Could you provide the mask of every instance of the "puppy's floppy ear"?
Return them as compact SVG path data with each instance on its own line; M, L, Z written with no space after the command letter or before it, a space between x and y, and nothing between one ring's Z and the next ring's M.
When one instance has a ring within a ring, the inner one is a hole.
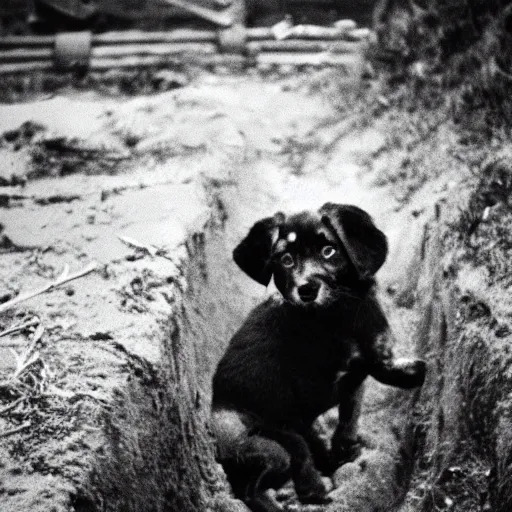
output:
M319 210L323 222L335 232L346 251L360 278L365 279L372 277L383 264L386 258L388 249L386 236L374 224L370 215L363 210L353 205L343 205L332 203L326 203Z
M233 251L233 258L237 265L250 277L264 286L268 286L272 275L272 270L270 264L270 259L273 245L277 241L279 234L279 226L284 223L285 217L283 213L279 212L272 217L265 218L257 222L250 230L248 234Z

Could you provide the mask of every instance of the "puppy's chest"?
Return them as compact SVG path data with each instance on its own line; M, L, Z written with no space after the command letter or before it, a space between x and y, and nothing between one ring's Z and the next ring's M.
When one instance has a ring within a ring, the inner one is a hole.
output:
M309 346L296 346L294 351L283 362L286 369L284 377L288 383L291 395L291 400L289 405L294 412L289 414L297 414L302 418L314 418L336 404L336 380L339 372L345 368L349 355L349 351L343 340L325 340L310 340Z
M330 328L318 326L314 329L303 328L299 330L292 329L286 337L283 361L291 375L297 378L306 380L312 383L317 382L321 383L334 381L338 372L347 369L347 365L357 348L355 340L349 336L347 332L341 328Z

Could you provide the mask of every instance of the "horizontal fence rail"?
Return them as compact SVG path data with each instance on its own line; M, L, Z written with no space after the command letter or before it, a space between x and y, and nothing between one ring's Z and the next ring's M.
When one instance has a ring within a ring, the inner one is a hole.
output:
M86 32L61 33L54 36L11 36L0 38L0 74L25 73L39 71L65 71L77 69L99 70L159 66L165 67L178 64L217 65L272 65L349 66L361 57L371 35L369 30L356 27L354 22L345 20L332 27L321 27L309 25L300 25L288 27L250 28L241 27L215 30L178 29L165 32L149 32L131 31L94 34Z

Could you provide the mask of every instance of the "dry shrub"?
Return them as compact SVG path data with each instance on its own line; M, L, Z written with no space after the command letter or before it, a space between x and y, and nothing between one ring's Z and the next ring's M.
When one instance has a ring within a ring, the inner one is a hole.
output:
M397 84L406 84L405 93L410 95L410 103L429 108L439 108L438 102L431 102L429 98L442 98L451 111L454 119L465 129L472 128L487 140L509 126L512 118L512 3L508 0L392 0L387 2L388 11L380 17L385 21L379 28L380 39L375 57L377 61L384 62L388 83L395 91Z

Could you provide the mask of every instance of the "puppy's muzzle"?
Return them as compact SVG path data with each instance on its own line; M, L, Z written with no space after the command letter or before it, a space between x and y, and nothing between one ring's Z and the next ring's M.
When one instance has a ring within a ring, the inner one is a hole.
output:
M297 291L300 298L302 302L307 303L315 301L317 297L320 288L320 284L315 282L310 282L305 284L298 287Z

